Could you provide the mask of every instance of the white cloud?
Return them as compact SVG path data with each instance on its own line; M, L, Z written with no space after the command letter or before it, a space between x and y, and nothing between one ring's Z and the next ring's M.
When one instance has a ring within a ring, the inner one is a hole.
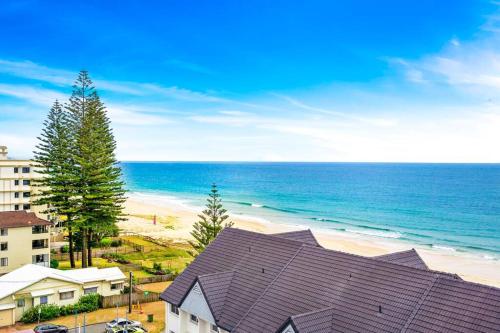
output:
M100 89L113 92L138 96L156 95L163 97L194 102L226 102L226 99L210 94L177 87L164 87L160 85L151 83L105 80L97 78L93 80L96 86ZM78 72L51 68L28 61L11 61L0 58L0 72L8 75L45 82L61 86L68 86L72 85Z
M274 94L274 95L283 99L295 106L302 109L328 115L342 118L351 121L365 123L370 124L375 126L388 127L394 126L397 124L397 120L393 119L377 118L367 117L354 114L350 114L329 109L327 109L309 105L292 97L279 94Z
M6 84L0 83L0 95L4 95L13 97L25 100L31 103L45 106L52 105L56 99L61 101L65 100L67 96L61 93L54 90L33 87L33 86L14 84Z

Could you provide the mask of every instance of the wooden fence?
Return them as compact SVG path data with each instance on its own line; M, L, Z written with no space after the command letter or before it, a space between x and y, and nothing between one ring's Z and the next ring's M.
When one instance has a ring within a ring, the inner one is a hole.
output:
M145 284L161 282L170 281L174 281L172 280L176 277L175 276L171 274L166 274L168 275L157 275L148 277L138 278L136 280L136 284Z
M102 298L102 308L110 308L118 306L124 306L128 304L129 300L129 294L119 294L121 295L106 296ZM146 292L138 293L134 292L132 295L132 304L139 304L159 301L160 294L153 292Z
M103 254L125 254L140 251L134 247L124 246L119 247L113 247L106 249L92 249L92 257L102 257ZM62 253L58 252L51 254L51 259L55 259L59 261L69 261L69 253ZM75 260L80 260L81 256L81 252L75 252Z

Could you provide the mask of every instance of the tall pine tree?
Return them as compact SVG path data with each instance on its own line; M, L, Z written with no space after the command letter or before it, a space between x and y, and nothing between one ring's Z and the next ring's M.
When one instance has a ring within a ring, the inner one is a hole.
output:
M189 242L196 252L191 252L192 256L196 256L205 250L205 249L217 236L225 227L231 227L234 222L224 222L230 217L226 214L227 210L223 207L221 197L218 191L216 184L212 184L211 191L207 200L206 207L198 217L201 219L193 225L194 230L190 233L195 240Z
M56 101L51 108L47 118L44 122L44 127L41 134L38 138L39 142L34 153L33 163L39 168L38 172L44 176L33 181L33 184L38 190L35 195L34 204L47 207L44 213L50 215L52 220L58 221L65 220L65 225L68 230L69 236L70 263L72 268L75 268L73 240L75 208L73 200L75 187L74 168L74 164L72 158L72 136L68 126L68 118L60 103Z
M74 136L73 155L78 177L76 189L76 220L82 241L82 267L92 266L92 256L91 252L93 237L113 229L122 212L122 205L125 199L123 185L121 178L121 170L115 157L116 143L114 139L106 109L99 97L86 71L81 71L73 87L73 92L69 103L66 107L70 121L70 128Z

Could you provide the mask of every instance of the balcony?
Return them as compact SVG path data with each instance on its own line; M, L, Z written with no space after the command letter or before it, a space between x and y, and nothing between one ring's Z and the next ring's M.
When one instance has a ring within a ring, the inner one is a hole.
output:
M36 262L38 263L33 263L36 265L46 267L50 267L50 263L48 262Z
M32 234L37 234L48 233L49 231L48 226L33 226L32 229Z
M49 245L48 239L43 239L41 240L33 240L32 243L32 248L33 250L37 249L41 249L48 248L48 243Z

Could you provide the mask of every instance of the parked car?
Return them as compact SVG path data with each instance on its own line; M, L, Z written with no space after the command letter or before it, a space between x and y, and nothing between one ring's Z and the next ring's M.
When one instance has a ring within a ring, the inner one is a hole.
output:
M134 327L142 327L142 326L141 322L130 320L123 318L118 318L111 321L106 324L106 332L109 333L113 333L115 332L115 328L122 328L126 326L127 328Z
M112 330L113 333L147 333L147 331L145 328L141 327L127 327L127 328L120 326L115 326Z
M67 333L68 331L68 327L64 326L65 325L48 324L43 324L35 327L34 330L35 333Z

